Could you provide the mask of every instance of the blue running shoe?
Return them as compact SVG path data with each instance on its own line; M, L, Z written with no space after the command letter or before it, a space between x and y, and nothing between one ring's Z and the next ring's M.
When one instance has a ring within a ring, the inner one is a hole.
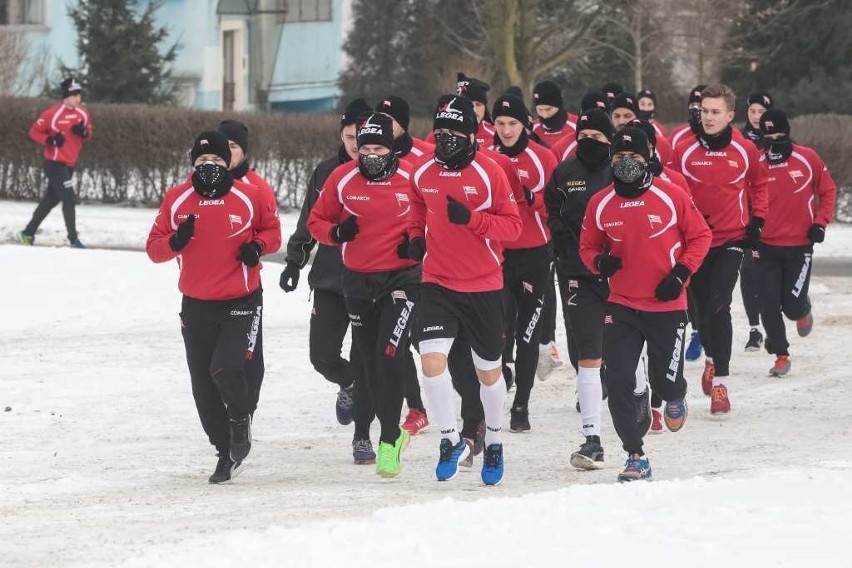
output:
M485 449L483 465L481 472L481 476L482 480L485 485L498 485L502 482L504 469L503 454L503 444L491 444Z
M353 404L353 399L354 385L350 385L349 387L342 388L338 391L335 408L337 420L340 425L349 425L353 420L352 410Z
M80 249L84 249L86 248L84 244L78 239L75 239L70 241L70 246L71 248Z
M697 332L692 332L689 344L686 350L685 357L686 361L696 361L702 356L703 346Z
M667 402L665 406L664 415L664 421L670 432L677 432L682 428L687 418L688 408L685 398L680 400Z
M627 457L624 471L619 474L617 478L619 482L630 482L640 480L652 480L652 470L647 456L640 456L637 454L632 454Z
M451 480L458 474L459 468L459 463L465 459L470 452L470 448L462 437L457 445L453 445L449 439L443 438L440 443L440 454L439 461L436 468L436 476L438 481L446 481Z

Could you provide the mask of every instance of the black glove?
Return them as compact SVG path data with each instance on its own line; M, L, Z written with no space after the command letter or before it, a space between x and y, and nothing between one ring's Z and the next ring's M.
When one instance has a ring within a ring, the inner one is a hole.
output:
M330 234L331 240L339 244L340 244L354 240L356 236L359 232L359 228L357 223L357 219L355 215L352 215L341 223L337 225L335 225Z
M86 127L83 122L74 125L71 129L72 133L82 138L88 138L88 131Z
M175 252L180 252L190 241L194 234L194 229L195 215L191 213L186 219L178 225L176 232L169 240L169 247Z
M279 285L285 292L291 292L296 289L299 281L300 273L300 267L295 263L288 261L280 276Z
M451 196L447 196L447 211L450 222L455 224L466 225L470 222L471 216L471 212L468 207L452 198Z
M47 137L46 142L47 146L55 147L57 148L62 147L65 141L64 135L60 132L55 135Z
M409 247L410 243L408 235L405 234L403 240L397 247L397 256L401 259L409 259Z
M424 237L416 237L411 239L408 246L408 258L409 258L418 262L422 261L426 252L426 245Z
M662 302L666 302L675 300L681 295L685 282L691 273L690 270L681 264L676 264L668 275L660 282L656 288L655 293L656 298Z
M620 257L613 256L607 253L608 254L602 254L596 257L595 262L595 266L603 277L608 278L612 276L623 267L622 261Z
M825 234L825 226L817 224L812 224L807 233L808 239L813 243L820 243L824 242Z
M747 243L749 247L755 248L759 245L761 241L762 229L765 222L763 218L757 217L751 217L750 221L746 228Z
M525 199L528 205L531 206L534 204L535 200L535 193L531 190L524 186L523 188Z
M239 254L236 258L248 267L256 267L259 263L262 252L261 245L258 243L253 241L240 245Z

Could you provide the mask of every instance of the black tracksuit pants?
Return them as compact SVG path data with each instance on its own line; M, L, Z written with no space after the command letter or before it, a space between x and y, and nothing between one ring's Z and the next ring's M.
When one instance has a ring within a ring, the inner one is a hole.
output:
M609 395L608 402L613 424L626 452L643 454L643 437L639 430L635 394L635 373L644 344L647 342L649 383L654 392L667 402L685 398L687 384L683 375L687 315L684 311L666 312L655 312L639 311L619 304L607 303L604 330L604 357L608 364L605 379Z
M557 307L556 302L556 284L554 278L550 278L547 284L545 291L544 307L539 325L541 326L539 342L542 345L548 345L555 340Z
M74 168L59 162L46 160L43 167L47 180L47 188L41 200L37 206L30 221L24 230L26 234L34 236L41 224L53 208L61 202L69 241L77 240L76 219L75 215L76 197L74 190L73 179Z
M362 356L381 429L380 441L394 445L401 431L399 425L406 377L416 372L410 350L410 331L414 321L413 312L417 290L416 286L403 290L406 297L397 297L396 291L376 301L351 298L346 298L346 306L350 317L354 340Z
M740 273L740 286L743 303L750 326L753 327L760 325L760 311L759 284L756 266L756 260L754 254L757 252L747 248L744 252Z
M503 270L504 280L504 293L507 302L513 298L517 311L514 326L506 329L506 336L514 336L516 343L515 368L515 380L516 388L513 406L527 407L533 386L539 351L540 322L542 315L548 281L552 276L550 271L551 255L547 246L526 249L505 249L504 254Z
M730 311L733 293L738 277L743 256L743 248L738 244L729 244L711 248L701 266L692 278L690 287L693 291L698 318L699 332L706 355L713 358L716 376L723 377L729 376L729 365L731 357L733 331Z
M781 247L766 245L761 245L759 249L760 256L756 263L758 278L761 290L761 314L767 336L765 346L770 353L778 355L789 355L789 348L783 316L793 320L801 319L811 312L811 305L808 295L812 261L812 246L799 246Z
M341 356L342 345L349 325L349 317L343 295L328 290L317 289L313 291L313 303L309 334L309 348L310 360L315 370L330 382L344 388L354 384L353 395L353 420L355 424L355 437L370 439L370 426L375 416L374 405L364 373L363 360L353 338L348 361Z
M229 450L229 418L241 419L255 412L264 372L262 346L262 291L258 290L242 298L221 301L199 300L184 295L180 317L193 394L202 426L210 441L221 455L227 455Z

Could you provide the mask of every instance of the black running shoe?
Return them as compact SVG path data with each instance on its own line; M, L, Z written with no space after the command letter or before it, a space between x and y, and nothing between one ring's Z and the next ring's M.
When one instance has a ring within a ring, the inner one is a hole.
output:
M230 450L230 457L233 462L242 462L250 452L252 439L251 432L251 417L248 416L240 420L230 419L230 440L229 444Z
M228 456L220 455L214 472L208 479L210 484L221 484L229 481L238 475L241 470L242 462L235 462Z
M764 338L762 333L758 329L752 328L749 335L749 338L745 346L745 352L758 352L763 344Z
M599 436L587 436L585 441L581 446L579 450L573 453L570 459L571 465L578 469L589 470L600 469L604 467L604 451L601 445Z
M531 430L529 419L528 406L513 406L510 412L511 415L510 420L510 431L516 433L527 432Z
M649 432L652 422L652 418L650 400L650 387L646 387L645 391L639 395L634 394L634 398L637 410L637 423L640 435L644 437Z

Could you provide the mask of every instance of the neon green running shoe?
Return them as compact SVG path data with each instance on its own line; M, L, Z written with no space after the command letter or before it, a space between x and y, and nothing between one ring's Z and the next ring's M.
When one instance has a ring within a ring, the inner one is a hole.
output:
M401 456L402 452L408 445L410 438L409 434L401 428L399 436L393 445L380 441L378 449L378 456L376 468L376 472L379 476L387 478L397 477L401 469Z
M20 243L25 246L33 246L34 242L34 236L30 235L23 231L16 233L17 238Z

